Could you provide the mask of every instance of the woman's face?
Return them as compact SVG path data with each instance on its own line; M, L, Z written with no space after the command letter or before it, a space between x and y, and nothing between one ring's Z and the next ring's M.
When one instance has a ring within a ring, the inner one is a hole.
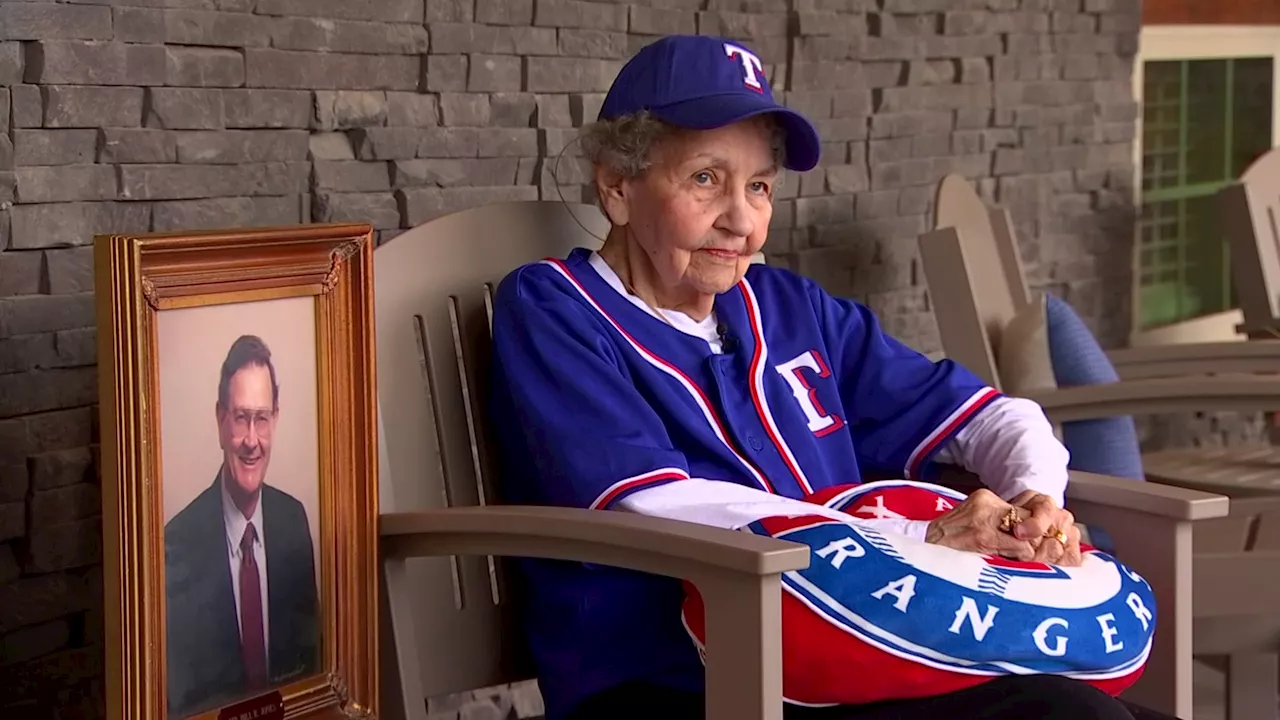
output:
M772 212L772 196L779 172L773 148L773 125L760 117L716 129L675 133L654 147L650 168L638 177L623 181L612 205L621 205L625 219L609 209L614 222L629 225L630 234L648 256L663 287L685 297L713 295L727 291L739 281L749 266L751 256L760 250L765 243Z

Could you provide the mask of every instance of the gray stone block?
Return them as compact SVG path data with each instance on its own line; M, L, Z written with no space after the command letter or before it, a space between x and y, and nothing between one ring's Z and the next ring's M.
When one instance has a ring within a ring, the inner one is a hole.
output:
M111 7L115 40L122 42L152 44L164 43L166 39L164 10L156 8L130 7Z
M307 17L283 17L272 23L270 33L271 47L283 50L293 50L394 55L398 54L409 55L425 53L429 50L429 36L426 28L420 24L346 21Z
M523 70L522 59L517 56L483 55L472 55L469 60L469 71L467 81L467 90L471 92L509 92L522 90Z
M439 98L441 122L445 126L480 127L488 125L490 113L490 101L488 95L480 94L442 93Z
M225 87L229 88L242 86L245 81L245 69L244 58L240 51L220 48L188 47L166 47L165 52L165 80L168 85L192 87Z
M469 23L475 19L474 8L474 0L426 0L425 15L425 22L429 24L436 23Z
M493 187L516 184L519 162L518 158L485 158L481 159L423 159L393 162L393 177L395 187Z
M934 134L950 132L954 124L954 115L949 112L930 111L926 112L913 112L878 114L871 116L870 138L898 137L922 134Z
M579 58L527 57L525 63L526 91L538 93L569 92L607 92L622 64L616 61Z
M573 119L573 126L577 127L596 121L606 96L602 93L577 93L569 96L571 114Z
M614 58L624 58L629 55L627 37L626 33L592 29L563 29L558 32L558 45L560 54L569 57Z
M0 85L6 86L22 83L24 74L21 46L20 42L0 42Z
M475 12L475 20L480 23L490 25L500 25L527 26L532 24L533 18L533 0L476 0Z
M783 12L768 13L720 11L711 10L697 13L698 34L710 34L728 38L752 41L754 50L767 63L776 59L769 56L763 48L763 40L768 37L786 37L789 19L787 13Z
M418 134L419 141L416 156L426 158L455 158L476 157L478 153L478 128L452 128L440 127L423 129Z
M179 163L225 164L237 164L274 162L307 161L309 153L309 133L303 130L229 130L223 131L181 132L176 134L177 159Z
M309 128L313 114L313 97L311 92L297 90L241 89L226 89L221 92L225 127L234 129L279 128Z
M960 81L967 84L991 82L992 77L991 61L986 58L962 58L959 62L959 73Z
M97 162L108 164L165 163L177 162L177 148L176 141L173 132L162 130L117 128L108 128L101 131L100 145Z
M534 95L536 108L533 124L539 127L548 127L567 128L575 125L571 96L552 94L550 95ZM492 100L496 114L501 96L495 95Z
M371 55L288 51L251 48L245 50L247 86L292 89L417 90L420 71L420 60L415 56Z
M391 188L391 173L387 162L369 162L349 160L315 160L312 165L312 187L318 190L324 190L342 193L358 193L389 192Z
M30 129L16 129L13 134L13 162L20 166L43 166L91 164L95 161L98 141L98 131L90 129L48 130ZM4 163L0 159L0 169L4 169Z
M12 233L10 248L21 250L82 246L92 244L94 234L110 232L133 233L148 232L151 228L151 208L148 204L113 202L74 202L70 203L18 205L11 209Z
M490 96L490 114L489 125L493 127L514 128L526 128L536 125L536 116L539 111L538 98L559 99L561 103L548 103L547 113L554 112L558 109L563 110L563 119L567 121L569 117L567 96L558 96L548 95L538 96L527 93L498 93Z
M0 5L0 40L109 40L113 37L111 8L98 6L58 4L39 2L7 2Z
M309 139L310 153L313 160L355 160L355 153L351 140L345 132L321 132L319 133L312 133Z
M94 250L91 246L63 249L44 250L46 286L48 294L63 295L93 291Z
M958 69L956 63L950 60L917 60L908 62L907 84L915 86L928 85L948 85L956 81ZM894 88L891 90L908 90L912 88Z
M361 128L351 131L349 135L357 158L361 160L382 160L409 159L417 156L419 145L425 131L403 127L379 127L375 128Z
M95 128L100 126L121 128L138 127L142 124L143 89L121 87L65 86L53 85L37 89L33 86L28 86L36 103L35 111L42 112L42 119L28 125L55 128ZM43 95L42 111L38 99Z
M277 162L236 165L120 165L120 198L132 200L159 200L216 198L221 197L298 195L307 192L310 170L309 163L282 163Z
M111 42L68 40L42 40L26 43L24 77L26 82L38 84L123 85L155 86L164 84L165 64L165 48L157 45L135 45Z
M40 295L0 298L0 338L37 333L92 327L94 323L93 292L80 294L56 296ZM57 407L45 407L40 409L23 412L0 412L0 418L55 409ZM92 404L90 400L79 404Z
M314 114L312 127L321 130L342 130L363 127L374 127L386 125L389 109L387 95L384 91L315 91L314 96Z
M1086 34L1098 32L1100 28L1098 15L1062 12L1054 12L1052 16L1052 33L1071 33ZM1117 16L1107 16L1102 18L1101 31L1109 34L1117 31L1117 21L1134 25L1128 29L1136 30L1140 24Z
M170 88L147 88L144 123L147 128L180 129L222 129L225 125L223 95L219 89Z
M539 155L539 131L535 129L501 128L478 128L477 133L477 156L482 157L526 157Z
M797 37L792 40L792 61L814 62L846 60L852 56L849 37L819 36L809 37Z
M421 22L425 16L423 0L257 0L256 12L263 15L290 16L303 16L349 20L369 20L389 22Z
M0 134L8 133L10 129L10 109L11 105L10 96L10 92L8 88L0 88Z
M860 90L865 88L864 78L861 64L854 62L821 62L797 61L791 65L790 89L794 91L837 91Z
M248 13L179 9L168 9L163 11L163 41L171 44L236 48L269 46L271 42L270 32L275 22Z
M584 28L621 31L627 30L628 16L628 8L624 5L600 4L575 0L535 0L534 24L538 26L564 28Z
M47 167L28 167L16 169L16 200L20 203L46 203L109 200L117 197L117 182L115 169L109 166L84 164Z
M378 229L391 229L401 227L400 211L396 200L390 191L374 193L332 193L324 192L316 193L313 208L313 217L316 222L366 222Z
M464 55L429 55L425 63L426 69L423 85L432 92L466 91L468 79L468 57Z
M854 213L853 194L843 194L818 197L810 197L800 198L795 201L796 215L796 225L801 227L853 221Z
M838 195L848 195L864 191L869 188L869 177L867 165L861 163L856 164L836 165L826 167L826 178L827 188L830 193Z
M499 187L410 188L403 188L395 191L404 227L414 227L437 217L468 208L503 202L538 200L538 187L531 186Z
M649 7L638 5L628 5L630 33L653 35L694 34L696 30L696 13L689 9L656 7Z
M0 135L0 171L11 172L15 165L15 154L12 140L6 135Z
M392 126L427 127L439 125L439 108L437 96L419 93L403 92L387 92L388 109L387 116L387 125Z
M556 30L552 28L536 27L498 27L476 24L438 23L430 26L431 52L438 54L467 54L472 53L506 55L554 55L558 53Z
M42 262L42 255L38 252L9 251L0 253L0 297L8 297L18 295L34 295L40 293Z
M302 206L301 198L297 196L276 197L234 197L156 202L153 206L155 230L159 232L171 231L292 225L308 221L299 214Z

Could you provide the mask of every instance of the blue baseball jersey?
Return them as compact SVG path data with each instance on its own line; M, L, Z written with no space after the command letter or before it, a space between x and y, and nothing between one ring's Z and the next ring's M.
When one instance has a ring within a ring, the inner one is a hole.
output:
M732 351L716 354L705 340L686 334L641 309L613 288L589 263L590 251L579 249L566 257L520 267L500 283L494 306L494 357L490 417L498 444L504 502L612 510L627 495L690 477L733 482L796 499L831 485L859 482L864 472L919 479L929 477L933 455L999 394L952 360L935 363L884 333L871 311L856 302L832 297L811 280L779 268L753 264L740 283L715 298L714 313L732 340ZM528 586L525 621L549 720L559 718L585 697L629 680L692 690L702 690L703 665L680 619L683 592L678 580L612 568L566 562L522 560Z

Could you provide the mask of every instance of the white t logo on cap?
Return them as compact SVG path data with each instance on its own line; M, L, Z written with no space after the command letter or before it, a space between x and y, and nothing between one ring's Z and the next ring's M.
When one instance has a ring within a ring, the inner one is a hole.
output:
M763 74L763 66L761 61L755 54L744 48L725 42L724 47L728 58L737 58L741 63L744 74L744 83L749 87L759 92L763 92L763 86L760 79Z

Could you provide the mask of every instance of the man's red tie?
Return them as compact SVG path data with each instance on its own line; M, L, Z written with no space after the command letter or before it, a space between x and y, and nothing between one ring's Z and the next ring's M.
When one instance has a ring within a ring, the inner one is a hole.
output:
M241 641L243 663L248 684L252 688L264 686L267 681L267 673L260 574L253 547L257 536L254 524L248 523L240 544L241 558L239 574Z

